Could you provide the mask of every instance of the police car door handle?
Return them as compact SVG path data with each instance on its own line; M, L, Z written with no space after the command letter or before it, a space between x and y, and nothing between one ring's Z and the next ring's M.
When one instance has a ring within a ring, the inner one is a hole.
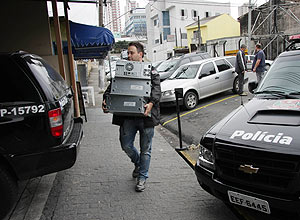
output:
M215 78L215 79L219 79L219 76L218 76L216 77Z

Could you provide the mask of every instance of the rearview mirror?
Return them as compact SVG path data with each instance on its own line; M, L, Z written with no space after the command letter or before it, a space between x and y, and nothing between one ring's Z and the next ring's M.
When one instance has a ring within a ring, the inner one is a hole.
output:
M248 88L249 92L253 94L255 89L257 88L258 84L256 81L252 81L248 83Z

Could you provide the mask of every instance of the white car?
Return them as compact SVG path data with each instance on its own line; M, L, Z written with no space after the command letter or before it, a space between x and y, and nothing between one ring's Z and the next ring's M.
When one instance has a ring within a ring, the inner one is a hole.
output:
M162 96L161 97L160 103L162 107L167 106L171 106L176 104L175 92L175 88L183 88L183 104L186 109L193 109L197 105L199 100L231 89L236 93L238 92L238 83L237 74L234 70L233 66L229 60L234 60L235 57L228 56L230 57L221 57L202 60L190 63L183 65L176 70L170 78L162 82L161 83Z
M247 70L250 71L252 70L252 65L255 55L246 55L247 65ZM267 70L268 70L273 62L272 60L265 60L266 67L264 68Z

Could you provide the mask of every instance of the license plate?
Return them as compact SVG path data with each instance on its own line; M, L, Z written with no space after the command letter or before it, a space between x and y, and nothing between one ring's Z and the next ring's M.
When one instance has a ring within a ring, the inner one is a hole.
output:
M228 191L229 201L234 204L242 206L249 208L265 213L270 214L270 210L268 202L264 200L249 196L239 193L231 191Z

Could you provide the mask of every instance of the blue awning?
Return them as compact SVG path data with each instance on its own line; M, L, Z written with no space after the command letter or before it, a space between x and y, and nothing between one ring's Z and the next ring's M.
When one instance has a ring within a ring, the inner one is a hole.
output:
M102 59L106 57L109 50L111 50L113 45L115 42L114 36L110 30L106 28L87 25L76 23L69 20L70 26L70 30L72 49L74 55L74 59Z

